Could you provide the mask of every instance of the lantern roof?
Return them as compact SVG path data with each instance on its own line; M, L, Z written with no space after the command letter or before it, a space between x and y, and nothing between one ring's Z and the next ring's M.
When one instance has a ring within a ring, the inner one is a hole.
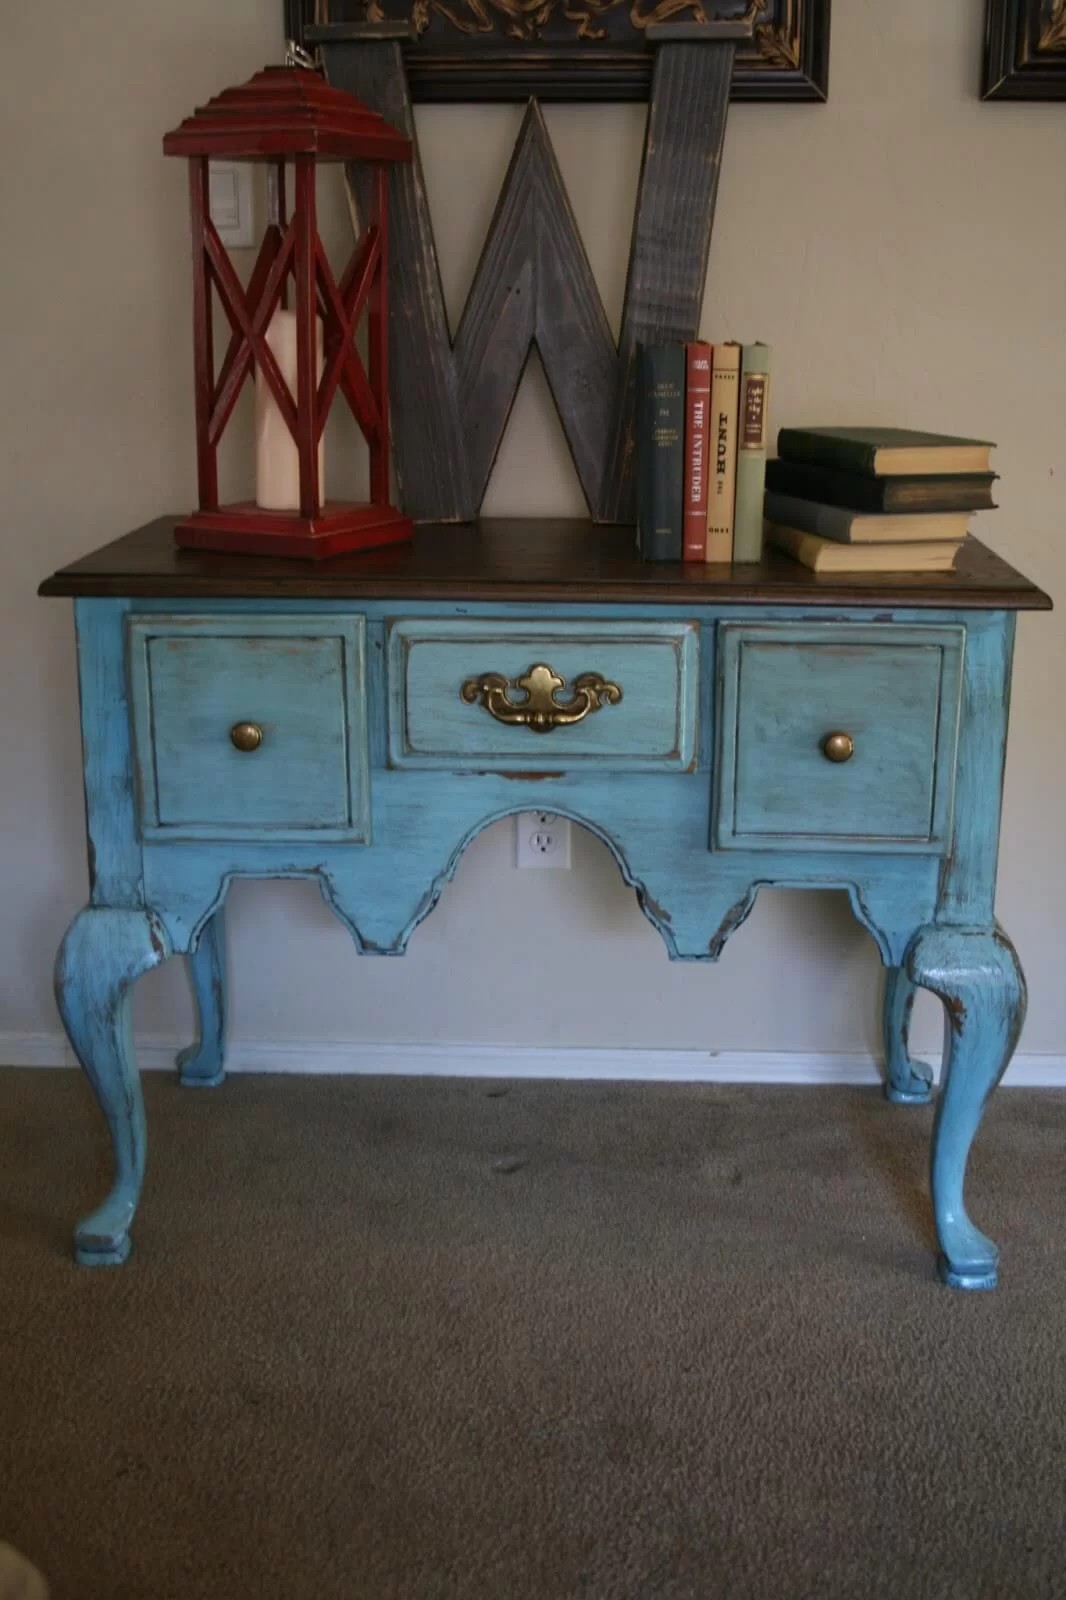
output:
M163 150L168 155L274 161L305 153L326 160L363 159L381 161L411 160L412 142L351 94L327 84L318 72L298 67L266 67L241 86L223 90L164 137Z

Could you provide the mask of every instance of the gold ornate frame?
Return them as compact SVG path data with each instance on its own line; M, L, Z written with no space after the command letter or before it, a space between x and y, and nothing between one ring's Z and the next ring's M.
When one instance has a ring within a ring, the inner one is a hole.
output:
M304 28L315 24L409 22L413 35L403 54L413 97L418 101L541 100L645 100L649 92L653 53L646 40L647 27L657 23L752 19L753 37L738 51L732 86L733 100L825 101L828 93L830 0L285 0L286 35L302 43Z

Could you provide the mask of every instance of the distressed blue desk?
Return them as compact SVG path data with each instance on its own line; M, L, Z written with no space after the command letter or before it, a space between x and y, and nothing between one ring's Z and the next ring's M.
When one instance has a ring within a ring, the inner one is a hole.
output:
M908 1021L916 984L938 994L945 1008L945 1058L932 1147L932 1190L943 1280L961 1289L995 1286L998 1250L969 1220L962 1195L968 1154L987 1099L1008 1064L1024 1017L1025 983L1014 950L993 915L1015 611L1049 607L1047 597L974 540L951 575L820 579L781 555L758 567L640 566L628 531L574 523L499 523L422 529L415 544L314 566L177 551L163 519L58 572L40 592L75 597L92 898L68 930L57 959L58 1008L111 1129L116 1174L110 1194L75 1230L75 1257L85 1265L123 1262L143 1179L147 1134L128 1016L132 982L175 952L188 955L200 1014L200 1041L178 1059L184 1084L222 1082L225 1002L222 913L234 877L313 877L362 954L401 954L477 831L507 813L546 806L587 826L608 846L673 958L714 961L764 885L844 888L888 969L884 1021L887 1096L901 1103L930 1098L930 1069L907 1055Z

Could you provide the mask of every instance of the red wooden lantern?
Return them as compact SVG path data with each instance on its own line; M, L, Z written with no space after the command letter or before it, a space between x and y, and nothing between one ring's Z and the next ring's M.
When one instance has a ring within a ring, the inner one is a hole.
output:
M412 159L411 143L356 98L327 84L315 71L290 66L264 69L240 88L227 89L164 138L164 153L189 159L193 261L195 387L199 508L176 528L178 544L251 553L318 558L409 538L412 523L389 504L388 326L388 163ZM208 160L213 157L275 165L274 212L245 290L209 217ZM288 463L288 484L257 485L256 502L219 506L217 449L245 381L255 371L258 425L273 415L277 457ZM376 204L344 274L336 281L316 226L315 169L319 161L365 161L374 163ZM370 448L370 504L324 503L320 471L320 440L336 391L342 391ZM212 330L212 285L232 330L228 346L216 372ZM364 367L353 338L364 310L368 320L368 361ZM294 167L294 206L290 219L285 218L286 163Z

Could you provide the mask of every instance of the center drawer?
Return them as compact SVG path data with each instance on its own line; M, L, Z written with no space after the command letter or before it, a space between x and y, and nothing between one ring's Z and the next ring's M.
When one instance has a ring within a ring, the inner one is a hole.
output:
M395 767L482 768L487 764L500 771L563 770L595 766L604 770L685 770L695 759L698 687L698 628L695 623L617 622L538 623L449 619L404 620L393 623L389 634L390 758Z

